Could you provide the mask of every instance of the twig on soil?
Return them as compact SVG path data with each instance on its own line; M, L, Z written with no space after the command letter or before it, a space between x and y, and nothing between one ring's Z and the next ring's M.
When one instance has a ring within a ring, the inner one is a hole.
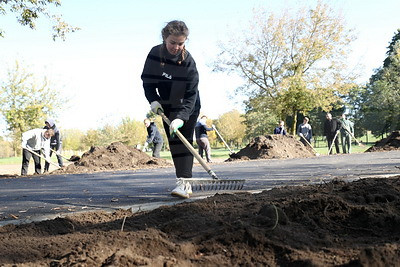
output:
M124 226L126 219L127 216L125 215L123 220L121 228L121 232L123 232Z
M276 220L274 226L269 230L274 230L278 224L279 218L279 216L277 208L273 203L272 206L273 206L275 210Z

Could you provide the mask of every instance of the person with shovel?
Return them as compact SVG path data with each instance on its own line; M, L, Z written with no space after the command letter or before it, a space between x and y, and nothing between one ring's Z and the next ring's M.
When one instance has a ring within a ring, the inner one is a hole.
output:
M147 117L144 121L144 125L146 126L147 132L148 133L146 141L144 145L143 152L147 148L150 143L153 143L153 147L152 154L153 157L160 158L160 152L162 148L163 144L163 139L157 127L154 122L151 122Z
M310 143L311 145L312 133L312 128L310 124L309 123L309 118L304 116L303 123L299 125L297 133L300 137L300 141L306 146L308 146Z
M207 131L212 131L215 129L207 127L206 123L207 119L207 116L203 115L200 119L196 124L195 129L196 143L198 144L199 148L199 153L202 158L205 151L206 160L210 163L211 161L211 147L208 138Z
M333 144L335 145L336 153L340 153L338 136L341 125L339 121L335 118L332 118L332 114L327 112L326 116L326 120L324 124L324 137L325 135L328 143L329 154L333 154L332 149Z
M189 29L183 21L174 20L167 23L161 32L162 40L162 44L156 46L151 49L146 59L141 77L143 85L145 96L150 104L151 110L155 113L165 115L170 121L169 126L164 119L164 127L167 136L172 157L174 163L177 180L176 187L171 191L171 195L183 198L188 198L192 191L189 183L184 183L181 178L192 178L193 159L193 155L190 151L178 137L176 133L178 129L183 136L192 144L195 125L200 112L200 99L198 89L199 77L195 62L190 53L186 50L185 43L189 34Z
M352 136L354 136L354 125L351 121L347 119L345 114L342 114L342 116L340 120L341 126L340 132L341 136L341 140L343 153L351 153L351 148Z
M44 130L45 129L51 129L54 131L54 135L51 137L50 142L50 153L49 155L51 158L53 151L55 151L59 167L63 167L64 166L63 161L61 154L62 148L62 144L61 135L59 129L57 128L54 120L49 118L45 122ZM50 163L46 161L45 164L44 168L44 172L48 172Z
M22 162L21 175L27 175L28 171L29 163L31 157L33 157L34 162L35 166L35 174L41 174L41 165L40 160L41 150L43 149L44 154L46 161L50 161L50 139L54 134L54 130L50 129L42 129L38 128L27 131L22 134L22 141L21 145L23 149L22 154Z

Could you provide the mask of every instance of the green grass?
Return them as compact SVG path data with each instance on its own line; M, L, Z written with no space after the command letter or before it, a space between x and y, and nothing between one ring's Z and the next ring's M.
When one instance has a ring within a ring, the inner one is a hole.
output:
M211 158L229 158L230 151L228 149L220 148L212 148L211 151ZM160 155L161 157L162 158L168 160L172 160L172 158L170 152L171 151L161 151ZM146 152L147 154L151 156L152 152L150 151L151 152ZM196 151L198 151L196 147ZM237 149L236 153L238 151Z
M0 165L3 164L3 165L10 164L15 164L20 163L22 162L22 158L20 157L9 157L7 158L0 158Z
M372 144L367 144L369 145L362 146L356 145L352 145L351 149L351 153L361 153L365 152L368 148L372 146ZM321 147L314 148L318 153L322 155L327 155L328 153L328 149L330 149L326 146L319 146ZM339 145L340 151L342 154L342 148L341 144ZM336 153L335 147L333 147L333 152Z
M22 157L20 156L18 157L12 157L4 158L0 158L0 165L17 164L22 164ZM57 159L56 156L53 155L51 158L51 162L57 163ZM32 159L31 160L32 162Z

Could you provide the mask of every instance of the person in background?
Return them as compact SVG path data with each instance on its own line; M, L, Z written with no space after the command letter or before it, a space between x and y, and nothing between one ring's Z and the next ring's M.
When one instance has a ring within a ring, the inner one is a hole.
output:
M278 134L285 135L287 134L285 129L284 124L285 124L284 121L280 121L279 125L274 129L274 134Z
M312 133L312 128L310 124L309 123L309 118L304 116L303 123L299 125L297 132L297 133L300 137L300 141L306 146L308 146L310 143L311 145ZM306 143L308 142L309 144Z
M45 129L51 129L54 131L54 135L51 137L50 142L50 156L51 158L52 154L54 150L56 153L57 160L60 167L63 167L63 160L61 155L62 149L62 144L61 135L59 129L57 128L54 120L49 118L45 122L44 130ZM48 172L50 163L46 162L45 161L44 172Z
M354 125L351 121L347 119L345 114L342 114L340 121L341 125L341 129L340 130L342 147L343 153L351 153L351 148L352 136L354 136Z
M336 149L336 153L340 153L339 146L338 133L340 129L340 122L336 118L332 118L332 117L331 113L327 113L326 116L326 120L324 124L324 137L325 135L328 143L328 150L332 145L333 142L334 144ZM333 152L333 148L330 152L331 155Z
M207 116L203 115L197 123L196 122L195 131L196 141L199 147L199 153L202 158L203 158L203 153L205 152L207 162L211 163L211 149L210 144L208 138L207 131L212 131L215 129L207 127L206 123L207 119Z
M54 130L50 129L42 129L38 128L27 131L22 134L22 141L21 145L23 150L22 151L22 162L21 175L27 175L28 171L29 163L31 157L33 157L34 162L35 166L35 174L41 174L41 164L39 155L41 155L41 151L43 148L44 155L46 160L50 160L50 139L54 134Z
M143 151L145 151L149 144L153 142L152 156L158 158L160 158L160 152L162 148L163 144L163 139L157 127L154 122L151 122L147 117L144 121L144 125L146 126L147 132L148 133L146 141L144 145Z
M162 44L153 47L147 56L141 77L143 82L144 94L150 104L151 110L158 115L161 111L171 122L169 127L164 121L164 126L168 139L170 150L174 164L177 179L175 188L171 191L171 195L183 198L188 198L192 192L191 187L189 183L184 183L181 178L192 178L193 158L192 154L175 134L178 129L188 142L192 144L195 125L200 112L200 100L198 88L199 77L195 62L190 53L186 50L185 43L189 34L189 29L183 21L174 20L167 23L161 32L162 38Z

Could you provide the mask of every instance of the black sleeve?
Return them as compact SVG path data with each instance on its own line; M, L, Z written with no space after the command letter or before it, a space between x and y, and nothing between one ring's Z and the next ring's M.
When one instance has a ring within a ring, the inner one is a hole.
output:
M149 126L148 134L146 142L150 144L152 141L153 143L153 140L155 136L156 133L154 128L152 127L154 126Z
M155 48L153 48L149 53L146 59L141 78L143 82L143 86L145 94L145 96L150 104L151 102L156 101L160 101L160 97L157 93L157 89L159 77L157 74L157 70L160 66L160 61L159 57L155 56L154 53Z
M191 56L189 56L187 60L188 60L188 64L187 67L188 71L187 74L187 78L185 92L181 108L176 117L185 121L187 121L189 118L194 108L198 95L198 91L199 75L196 66L195 62Z

